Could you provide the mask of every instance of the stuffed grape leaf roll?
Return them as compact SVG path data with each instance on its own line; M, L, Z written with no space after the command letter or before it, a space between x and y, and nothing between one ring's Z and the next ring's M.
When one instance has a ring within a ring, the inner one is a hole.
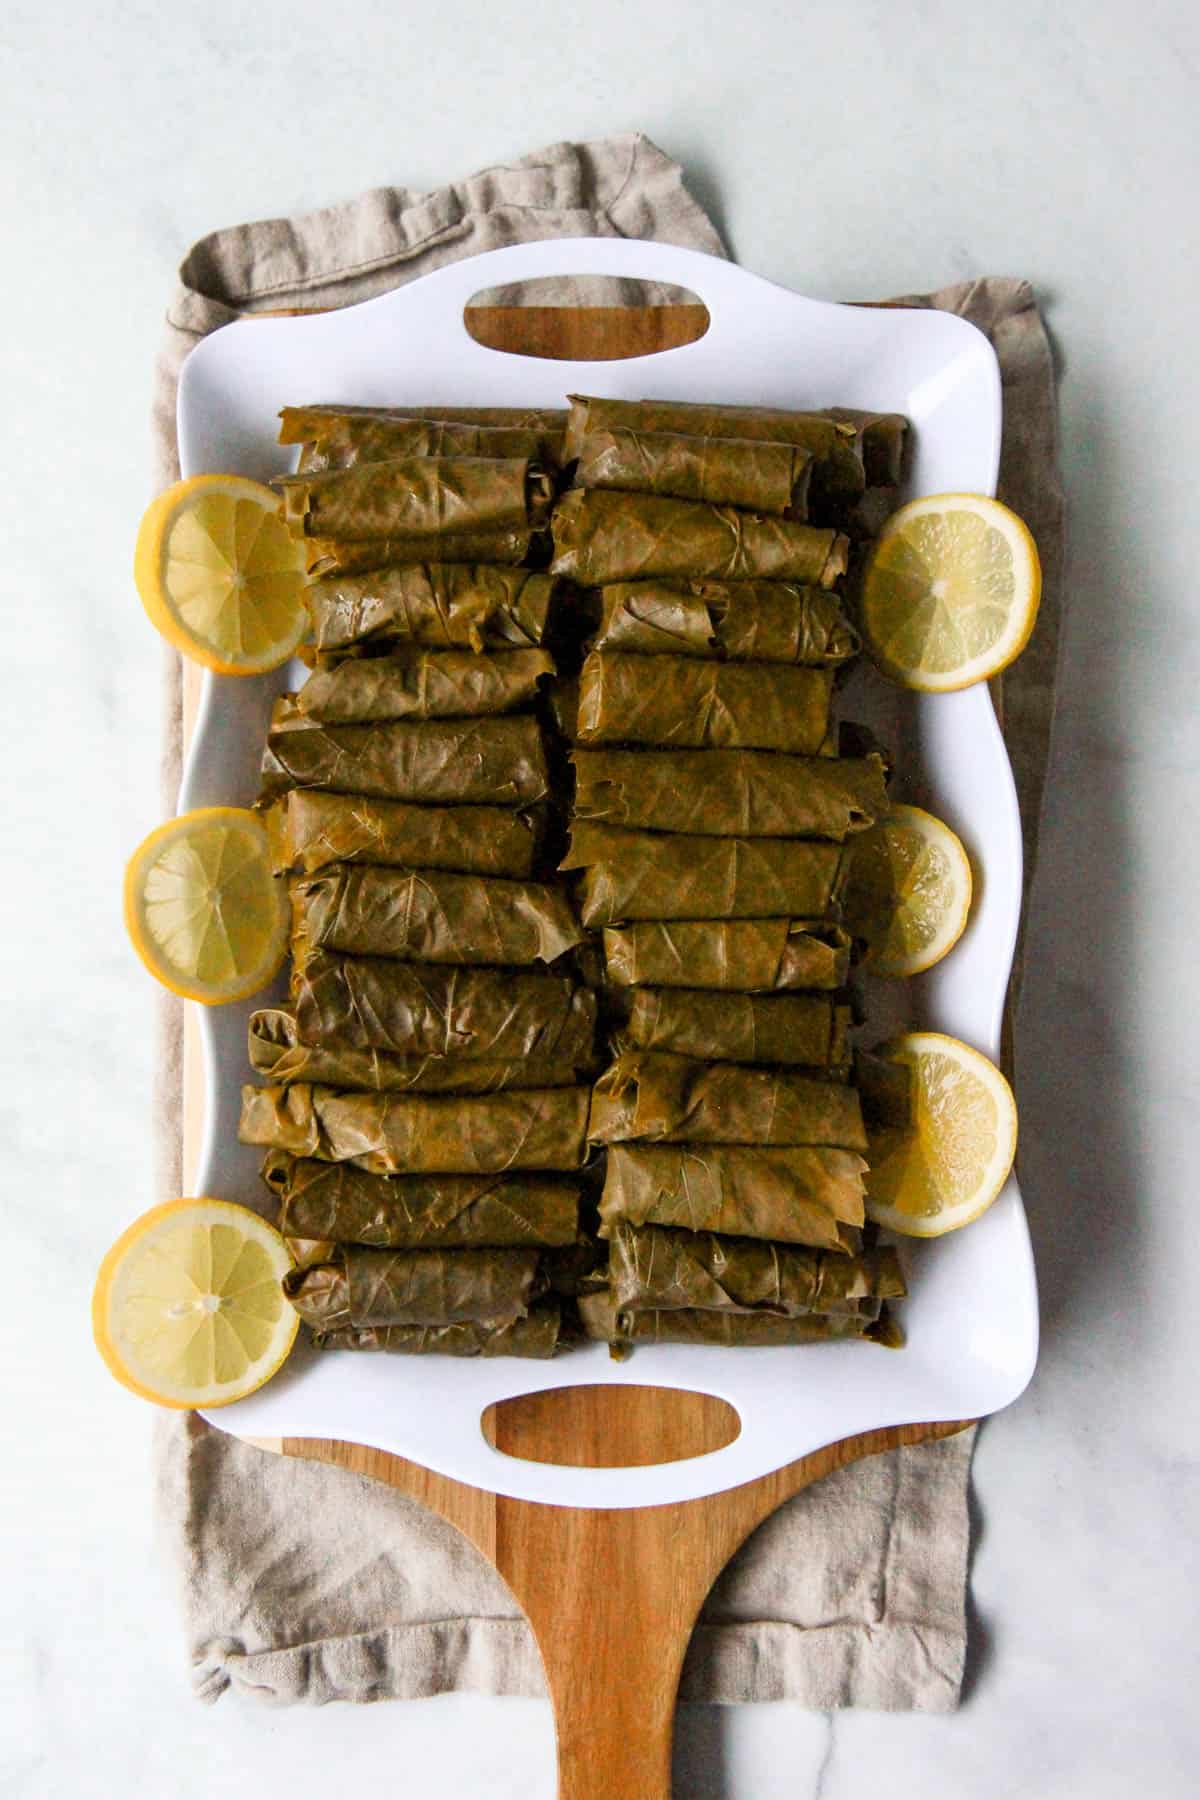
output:
M680 989L639 988L632 991L630 1008L620 1034L624 1048L660 1049L699 1059L796 1066L841 1073L848 1065L849 1008L822 994L749 994Z
M242 1142L329 1162L349 1162L378 1175L453 1174L492 1174L511 1170L572 1171L584 1163L589 1090L585 1087L500 1092L481 1097L348 1092L297 1084L284 1088L244 1087L239 1135Z
M503 1325L525 1316L537 1291L539 1252L533 1249L396 1250L340 1247L330 1263L292 1270L284 1277L283 1290L303 1320L319 1331L400 1325L444 1326L459 1323Z
M813 457L811 451L794 445L738 439L735 431L722 438L636 430L624 425L588 433L583 440L574 479L577 486L658 494L686 500L725 504L755 512L805 519Z
M300 1041L295 1014L283 1008L264 1008L251 1014L248 1031L248 1058L254 1073L273 1085L284 1086L299 1082L349 1090L470 1094L483 1094L509 1089L573 1086L590 1065L590 1057L574 1062L527 1056L501 1061L442 1055L398 1055L379 1050L309 1046Z
M735 508L603 489L574 489L560 501L553 514L554 557L551 571L590 586L652 578L778 579L830 589L847 570L848 540L838 532L774 516L739 511Z
M818 1080L787 1069L768 1069L729 1063L708 1063L666 1053L625 1052L600 1076L593 1089L588 1135L590 1142L608 1144L635 1141L709 1145L826 1146L865 1152L867 1142L857 1090L846 1083Z
M807 836L841 840L874 824L889 811L883 763L877 755L859 759L797 756L757 750L578 750L571 756L576 775L575 811L577 818L645 829L718 836Z
M835 666L849 660L860 648L859 636L844 614L838 596L828 590L779 581L645 581L611 583L600 590L601 620L593 642L595 648L656 655L673 654L744 661L767 661L816 667Z
M312 873L333 863L364 863L398 867L440 869L523 880L532 874L539 849L540 814L487 805L433 806L310 789L290 789L266 809L265 818L273 865L278 872Z
M543 642L554 584L550 576L521 569L448 561L383 567L365 574L324 577L309 584L305 596L315 649L325 653L396 638L432 648L502 649L535 648Z
M580 744L638 744L679 748L754 748L812 756L819 752L828 730L832 671L798 666L704 661L692 658L593 652L585 659L580 676L578 731Z
M393 565L418 566L434 563L469 566L494 565L516 568L532 556L536 547L548 539L548 533L529 527L440 533L391 533L385 538L348 540L331 537L309 537L304 540L307 571L311 578L352 577L385 570Z
M501 1326L463 1322L440 1326L404 1324L380 1327L345 1326L313 1333L313 1342L320 1350L344 1350L410 1355L437 1354L458 1357L485 1357L514 1356L535 1359L550 1359L557 1351L562 1327L561 1308L553 1301L533 1305L526 1315Z
M652 1224L852 1252L857 1249L864 1217L864 1158L851 1151L809 1146L684 1146L616 1143L608 1148L600 1210L602 1236L611 1236L621 1223L639 1226Z
M305 413L305 409L284 409L279 443L303 443L299 471L308 473L410 457L474 457L533 460L546 467L555 468L561 460L564 430L563 415L556 424L494 424L427 417L402 418L365 413Z
M709 921L646 921L623 927L605 927L603 937L607 978L615 985L756 991L800 989L835 990L845 985L849 971L851 940L842 927L810 921L770 918Z
M387 655L347 659L334 667L317 670L292 697L297 715L324 724L476 717L507 713L534 701L541 682L554 673L555 664L549 654L540 650L513 650L481 655L472 650L431 650L411 648Z
M525 806L546 797L550 787L538 721L531 715L359 725L324 725L299 715L290 696L275 702L262 767L262 797L267 800L294 786L372 797L459 804L486 803Z
M413 456L392 461L356 464L349 468L279 477L275 483L283 495L283 515L295 535L355 542L401 536L427 536L435 543L439 536L540 526L548 520L553 494L553 477L536 463L525 459L495 460L483 457L439 457Z
M581 1321L587 1337L614 1345L614 1354L640 1344L682 1344L722 1348L787 1347L817 1342L853 1339L877 1342L877 1327L872 1313L840 1315L806 1314L786 1316L770 1313L734 1313L682 1308L673 1310L618 1311L607 1296L592 1296L579 1301Z
M622 1223L615 1227L610 1240L609 1267L610 1296L618 1309L663 1311L680 1308L710 1311L759 1312L788 1316L813 1313L837 1315L858 1312L860 1302L902 1296L906 1289L895 1250L882 1249L851 1256L786 1244L657 1226L638 1228Z

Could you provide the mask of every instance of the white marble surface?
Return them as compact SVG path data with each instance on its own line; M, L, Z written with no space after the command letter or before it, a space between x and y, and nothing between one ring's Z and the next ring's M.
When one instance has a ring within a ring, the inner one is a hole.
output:
M173 1599L150 1542L148 1416L103 1377L90 1349L86 1300L97 1259L122 1223L155 1200L146 1120L151 1079L151 997L120 931L119 882L125 854L156 819L157 649L127 577L132 531L147 492L146 411L150 359L174 265L191 239L218 224L315 205L391 179L427 185L555 139L639 126L682 159L745 265L820 297L880 296L986 272L1025 273L1039 286L1063 361L1062 430L1072 529L1071 595L1056 746L1019 1039L1024 1182L1041 1263L1046 1341L1031 1393L983 1433L978 1460L973 1652L966 1703L954 1718L807 1714L784 1707L682 1713L677 1788L689 1800L853 1799L870 1792L960 1800L1178 1798L1196 1792L1196 1420L1192 1299L1200 1278L1192 1213L1200 1144L1195 1053L1198 731L1196 224L1199 41L1191 7L1159 1L1051 9L1033 0L823 8L678 0L572 9L533 0L511 19L476 2L433 8L295 0L282 12L209 5L10 0L0 32L0 107L5 145L2 312L7 758L0 1098L14 1291L3 1306L10 1441L1 1472L5 1552L0 1787L30 1797L286 1792L294 1797L402 1786L452 1797L552 1794L550 1714L540 1703L470 1699L275 1713L228 1698L209 1711L190 1699Z

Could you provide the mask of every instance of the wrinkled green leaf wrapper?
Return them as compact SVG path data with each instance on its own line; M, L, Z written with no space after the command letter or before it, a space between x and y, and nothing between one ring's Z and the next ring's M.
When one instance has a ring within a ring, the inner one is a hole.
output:
M829 588L847 571L848 540L836 531L776 517L653 495L624 493L600 489L574 489L558 502L552 518L554 553L551 571L590 586L660 577L782 580Z
M321 1350L347 1350L408 1355L438 1354L459 1357L487 1357L510 1356L546 1360L556 1355L561 1331L561 1310L555 1302L534 1305L527 1315L506 1325L492 1326L464 1323L442 1326L397 1325L388 1327L346 1327L312 1334L314 1343Z
M821 994L760 995L704 992L700 990L638 988L632 992L630 1011L621 1031L623 1047L644 1050L663 1050L698 1059L798 1066L841 1073L848 1068L847 1032L850 1022L850 1009Z
M770 662L818 667L836 666L849 660L860 648L859 636L844 616L838 595L823 589L776 581L682 581L673 583L651 580L607 585L600 590L601 622L592 644L597 649L656 655L672 654L711 659Z
M581 744L629 743L699 749L746 748L816 755L828 731L832 676L829 670L784 665L708 662L686 657L643 657L618 653L593 652L585 660L580 675L578 737Z
M666 1053L628 1051L618 1057L594 1085L588 1134L590 1142L606 1144L633 1141L715 1145L839 1146L844 1150L866 1151L867 1141L857 1089L845 1083L823 1081L787 1070L750 1067L732 1063L708 1063ZM862 1223L860 1196L857 1217L849 1222Z
M301 966L293 966L292 998L301 1042L323 1048L379 1049L402 1055L460 1056L497 1061L528 1056L585 1064L592 1060L596 1013L595 997L568 978L548 973L479 968L454 968L369 959L334 958L318 952Z
M516 1170L573 1171L584 1162L589 1090L585 1087L500 1092L481 1097L347 1092L295 1083L287 1088L243 1087L239 1137L242 1142L329 1162L351 1162L374 1174L488 1174Z
M634 401L571 395L564 448L564 461L578 457L589 433L621 427L638 430L792 444L810 452L815 462L812 485L814 502L854 499L862 492L866 479L860 447L857 416L837 420L830 414L781 411L765 408L655 400Z
M584 925L594 927L647 919L723 919L764 915L824 917L838 906L849 866L849 851L837 844L788 838L730 837L645 832L581 821L573 824L569 851L560 866L563 870L585 869L581 915Z
M782 1347L843 1339L875 1340L887 1316L884 1308L878 1325L867 1316L806 1314L790 1317L767 1313L740 1313L682 1309L663 1311L618 1311L607 1296L586 1296L578 1304L586 1336L612 1345L614 1355L640 1344L687 1344L692 1346L729 1348Z
M496 565L499 573L511 568L514 572L533 555L535 547L548 545L549 533L526 527L453 533L392 534L385 538L350 541L327 537L309 537L304 540L307 573L318 580L381 574L394 566L457 565L469 566Z
M283 495L283 516L296 535L354 542L401 536L438 536L539 526L548 518L554 487L552 476L537 464L523 459L494 460L484 457L453 458L413 456L392 461L358 464L349 468L281 477L275 483Z
M540 682L554 673L554 660L543 650L519 650L480 654L472 650L428 650L409 648L387 656L348 659L335 667L316 671L293 698L297 715L319 723L334 724L488 716L510 712L535 700Z
M737 507L756 512L805 518L813 457L811 451L792 445L738 439L734 430L725 438L641 431L623 425L589 433L583 440L574 479L579 487L625 490Z
M622 1224L675 1226L690 1232L714 1231L741 1237L807 1245L847 1253L858 1250L863 1219L863 1158L852 1151L824 1147L706 1146L612 1144L607 1152L605 1182L600 1206L602 1235L609 1236Z
M513 965L552 962L584 941L585 936L562 889L547 884L518 882L438 871L406 871L369 865L340 864L291 883L293 943L337 952L431 963Z
M297 714L290 696L275 702L262 769L262 798L270 800L289 787L308 787L343 793L416 801L528 805L546 797L550 788L538 721L531 715L477 719L359 725L323 725Z
M554 423L525 425L491 424L436 418L402 418L380 414L318 413L311 409L285 409L281 415L280 444L303 443L300 471L317 472L409 457L477 457L532 460L552 469L561 463L565 414Z
M717 836L804 836L841 840L874 824L889 811L883 763L877 755L859 759L792 756L757 750L578 750L571 754L576 776L575 817L619 826Z
M603 931L607 980L614 984L724 990L763 991L796 989L836 990L845 984L849 972L851 939L839 926L781 918L714 921L648 921Z
M341 1246L331 1262L289 1272L284 1278L283 1290L303 1320L319 1332L354 1327L384 1327L410 1324L436 1326L463 1323L502 1325L525 1316L537 1290L539 1251L532 1249L465 1249L449 1253L438 1250L393 1251Z
M609 1258L610 1293L617 1310L672 1310L677 1308L710 1311L763 1312L790 1317L805 1314L862 1314L864 1308L877 1317L876 1302L906 1293L896 1253L888 1248L847 1256L783 1244L654 1226L638 1229L621 1222L612 1231Z
M410 868L439 869L522 880L531 875L539 851L539 815L486 805L439 807L307 789L291 789L265 810L265 818L273 868L280 873L311 873L335 863L370 864Z
M323 653L395 638L431 648L512 649L539 647L544 636L553 588L552 577L523 570L450 561L430 563L418 561L408 566L385 567L369 574L328 576L309 584L305 597L315 648Z
M278 1227L283 1236L390 1248L471 1247L554 1247L574 1244L578 1232L579 1188L576 1183L523 1174L479 1177L439 1175L404 1177L374 1175L346 1163L333 1164L270 1151L264 1164L263 1179L280 1200Z
M254 1073L277 1087L299 1082L355 1091L418 1092L453 1094L482 1094L511 1089L574 1086L587 1068L587 1062L571 1063L526 1056L506 1061L490 1061L459 1056L397 1055L378 1050L314 1047L300 1043L294 1014L279 1007L255 1011L249 1021L248 1056Z

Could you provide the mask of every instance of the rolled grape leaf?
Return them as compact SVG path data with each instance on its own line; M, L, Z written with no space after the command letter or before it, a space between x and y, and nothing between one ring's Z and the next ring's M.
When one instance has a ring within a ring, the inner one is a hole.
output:
M468 423L477 425L537 428L553 431L565 431L568 414L564 408L506 407L467 407L428 402L419 406L385 406L326 403L280 409L279 444L296 444L319 440L323 432L347 419Z
M312 873L335 862L446 870L519 879L531 876L539 849L540 815L487 805L438 807L307 789L291 789L266 809L265 820L274 868L279 872Z
M383 1327L344 1327L313 1333L313 1341L319 1350L344 1350L410 1355L438 1354L456 1357L488 1357L511 1356L544 1360L553 1357L559 1345L562 1325L561 1310L556 1302L533 1305L527 1315L504 1325L492 1326L465 1322L442 1326L398 1325Z
M566 462L578 457L589 433L621 427L638 430L789 444L808 450L814 459L813 500L854 498L863 488L865 479L856 420L840 421L826 414L787 411L745 406L654 400L631 401L571 395L563 455Z
M294 786L373 797L435 802L486 803L524 806L545 798L550 788L539 724L533 715L361 725L324 725L298 715L290 696L275 703L262 766L262 798L270 799Z
M521 569L453 562L410 561L411 566L384 566L369 574L328 576L310 583L305 594L315 648L322 653L393 638L435 648L510 649L540 646L544 637L554 584L551 577Z
M601 1206L601 1235L610 1237L620 1224L677 1226L692 1232L715 1231L740 1237L803 1244L850 1254L858 1248L863 1217L863 1158L853 1152L819 1147L613 1145L608 1149Z
M814 756L819 752L828 730L832 671L798 666L711 662L685 657L645 656L595 651L585 659L580 676L578 735L581 744L640 744L678 748L753 748Z
M813 922L775 918L714 921L648 921L620 928L606 928L603 935L607 978L616 985L755 991L800 989L835 990L844 985L849 971L851 939L840 927Z
M443 1326L458 1323L501 1325L525 1316L536 1293L539 1253L529 1249L393 1250L341 1247L331 1263L290 1271L283 1279L284 1292L304 1321L318 1331L401 1325Z
M419 1092L451 1094L482 1094L512 1089L572 1086L587 1072L590 1059L577 1063L534 1057L519 1057L503 1062L455 1056L416 1055L403 1056L372 1049L337 1049L300 1043L295 1015L283 1008L269 1008L251 1014L248 1033L249 1062L256 1075L278 1087L300 1082L356 1091Z
M623 1047L665 1050L700 1059L797 1066L842 1073L848 1066L847 1032L850 1021L850 1009L821 994L759 995L677 989L634 989L630 1010L621 1032Z
M682 1344L725 1348L778 1347L848 1339L876 1341L876 1329L870 1314L831 1315L803 1314L789 1317L770 1313L735 1313L690 1309L635 1311L618 1311L607 1296L587 1296L578 1303L585 1336L623 1349L642 1344Z
M862 456L865 482L869 486L896 486L902 479L908 428L908 421L903 415L874 413L840 407L828 408L828 415L839 423L851 425L857 432Z
M849 1256L787 1244L655 1226L639 1228L618 1222L611 1235L609 1259L610 1294L619 1311L694 1309L708 1311L759 1312L790 1317L810 1313L833 1315L857 1314L861 1303L905 1294L906 1290L895 1251L886 1248Z
M849 864L849 850L834 843L786 838L725 837L645 832L581 821L573 825L569 851L560 866L564 870L584 868L582 921L591 927L648 919L722 919L767 916L824 917L839 904Z
M320 947L337 952L428 963L514 965L556 961L586 938L561 887L437 871L407 871L370 865L338 864L291 883L293 938L308 951Z
M278 1228L286 1236L392 1248L488 1246L547 1247L573 1245L578 1232L579 1188L575 1183L537 1176L383 1176L370 1174L353 1165L298 1158L282 1152L269 1152L263 1171L264 1179L280 1201Z
M557 425L497 425L433 418L402 418L360 413L306 413L304 409L283 409L280 443L303 443L300 471L317 472L409 457L474 457L533 460L551 469L561 462L564 418L560 415Z
M588 1135L590 1142L608 1144L637 1141L702 1145L824 1146L865 1152L867 1142L857 1090L845 1083L818 1080L784 1069L763 1069L736 1064L707 1063L666 1053L625 1052L600 1077L593 1089ZM827 1163L839 1179L859 1158ZM856 1218L848 1222L862 1223L860 1184Z
M576 489L568 493L555 508L552 525L555 552L551 571L590 586L660 577L673 578L772 579L830 588L847 570L848 541L841 533L773 516L653 495L624 493L601 489Z
M732 430L728 437L687 436L676 433L641 431L623 425L589 433L582 441L575 477L576 486L659 494L681 499L734 506L756 512L805 519L813 453L796 445L738 439Z
M485 457L439 457L413 456L392 461L357 464L349 468L279 477L275 484L283 495L283 516L296 536L331 538L350 543L404 536L437 538L457 534L538 527L548 519L554 486L550 473L526 459L493 460Z
M646 829L719 836L808 836L839 840L870 827L889 810L883 762L874 756L859 760L795 756L755 750L578 750L572 755L576 776L575 814L578 818Z
M571 1171L581 1166L586 1153L585 1137L589 1090L585 1087L503 1092L481 1097L346 1092L298 1084L285 1088L243 1088L239 1141L327 1162L351 1162L376 1175L489 1174L522 1169Z
M300 1041L327 1049L382 1050L405 1056L451 1056L500 1061L526 1056L587 1065L592 1060L596 1013L595 996L566 976L532 971L432 966L371 958L336 958L319 952L293 966L292 997Z
M820 667L843 664L859 651L859 636L843 614L838 596L826 590L778 581L722 581L668 582L650 580L612 584L601 589L601 623L594 639L594 648L655 655L674 654L713 659L764 661Z
M392 534L389 538L352 541L316 537L304 539L306 571L311 579L349 578L381 573L394 566L455 565L475 567L487 565L513 569L532 561L543 567L551 547L549 530L516 529L435 534Z
M425 650L412 648L386 656L354 658L315 672L293 697L297 715L320 723L335 724L411 719L420 720L505 714L530 703L536 696L540 682L554 673L554 662L548 653L538 650L516 650L481 655L472 650Z

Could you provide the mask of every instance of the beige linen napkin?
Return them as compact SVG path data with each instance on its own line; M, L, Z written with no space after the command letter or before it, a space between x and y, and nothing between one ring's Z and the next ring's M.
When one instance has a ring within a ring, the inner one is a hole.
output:
M229 1686L278 1702L420 1697L456 1689L523 1695L545 1692L531 1632L499 1576L454 1528L394 1489L327 1466L272 1457L182 1414L159 1416L158 1503L161 1531L181 1577L196 1693L213 1700ZM685 1699L731 1702L789 1699L813 1707L951 1710L958 1702L966 1649L967 1490L974 1431L867 1460L831 1476L787 1502L751 1538L714 1587L691 1645L681 1688ZM657 238L724 255L716 230L685 188L679 167L639 133L588 144L561 144L427 195L383 188L325 212L220 231L194 247L182 265L156 378L154 421L159 485L176 477L175 388L182 360L202 335L251 310L352 304L457 258L533 237L596 235ZM1049 346L1029 286L1017 280L984 280L905 301L962 313L989 334L1001 359L1006 413L1001 495L1032 524L1047 574L1041 625L1005 691L1031 867L1052 706L1062 548L1062 505L1055 467L1054 385ZM162 1194L180 1191L181 1016L177 1003L165 1009L157 1116ZM180 668L172 655L165 678L164 809L174 808L181 754ZM577 285L570 294L538 294L540 302L588 297Z

